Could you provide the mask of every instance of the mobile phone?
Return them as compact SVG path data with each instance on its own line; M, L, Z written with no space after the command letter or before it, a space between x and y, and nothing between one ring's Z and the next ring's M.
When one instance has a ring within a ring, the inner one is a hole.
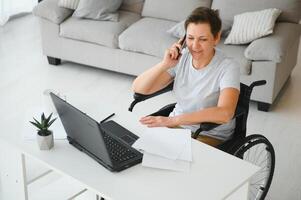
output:
M183 38L180 42L182 49L183 50L186 46L186 33Z
M179 53L178 57L181 55L183 50L186 46L186 33L183 38L179 43L181 44L181 49L180 49L177 47Z

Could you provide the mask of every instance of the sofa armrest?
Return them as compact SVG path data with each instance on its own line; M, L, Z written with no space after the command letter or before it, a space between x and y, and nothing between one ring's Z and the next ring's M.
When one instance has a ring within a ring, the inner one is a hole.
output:
M68 9L64 8L58 6L58 0L44 0L38 4L33 10L33 14L40 17L48 20L56 24L60 24L63 21L73 13L73 10Z
M288 50L292 45L294 43L299 40L300 35L301 31L301 25L292 23L276 23L273 34L253 41L245 50L244 54L246 58L257 61L262 60L267 60L276 62L280 63Z

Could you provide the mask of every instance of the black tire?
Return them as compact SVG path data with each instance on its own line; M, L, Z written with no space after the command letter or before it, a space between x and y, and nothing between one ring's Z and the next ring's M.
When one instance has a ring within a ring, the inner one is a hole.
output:
M245 138L236 144L232 151L233 155L247 161L260 167L262 169L258 172L251 178L249 188L249 200L264 200L270 187L273 177L275 165L275 154L274 149L272 145L267 138L261 135L250 135ZM266 154L266 159L261 161L261 158ZM263 176L259 178L259 182L257 178L261 175ZM261 148L261 150L257 151Z

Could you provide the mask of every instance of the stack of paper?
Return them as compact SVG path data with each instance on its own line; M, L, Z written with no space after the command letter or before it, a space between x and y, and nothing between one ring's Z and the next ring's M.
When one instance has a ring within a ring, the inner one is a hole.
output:
M190 167L190 162L192 161L191 144L191 134L190 130L184 129L176 129L164 128L159 127L159 128L147 128L145 132L132 146L137 149L142 150L144 154L142 164L143 166L180 171L188 171Z

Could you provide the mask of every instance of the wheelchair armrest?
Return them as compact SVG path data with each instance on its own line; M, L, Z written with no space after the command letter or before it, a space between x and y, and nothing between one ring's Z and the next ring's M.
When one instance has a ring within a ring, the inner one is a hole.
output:
M128 110L131 111L132 111L135 105L140 102L148 99L159 95L167 92L172 90L173 88L173 83L175 82L172 82L164 88L158 91L151 94L146 94L134 93L133 97L134 99L134 100L131 104Z
M216 127L222 125L220 124L209 122L204 122L200 124L200 128L196 130L197 131L193 133L192 136L195 140L199 135L199 133L203 131L208 131L213 129L216 128Z
M222 124L213 123L209 122L207 122L205 123L200 124L200 128L202 128L202 131L208 131L213 129Z
M193 133L192 137L196 139L198 136L200 132L204 131L208 131L213 129L223 124L219 124L210 122L204 122L200 124L200 128L194 133ZM245 111L246 110L239 108L241 107L237 107L235 114L232 119L235 119L241 116L242 115L244 115Z

